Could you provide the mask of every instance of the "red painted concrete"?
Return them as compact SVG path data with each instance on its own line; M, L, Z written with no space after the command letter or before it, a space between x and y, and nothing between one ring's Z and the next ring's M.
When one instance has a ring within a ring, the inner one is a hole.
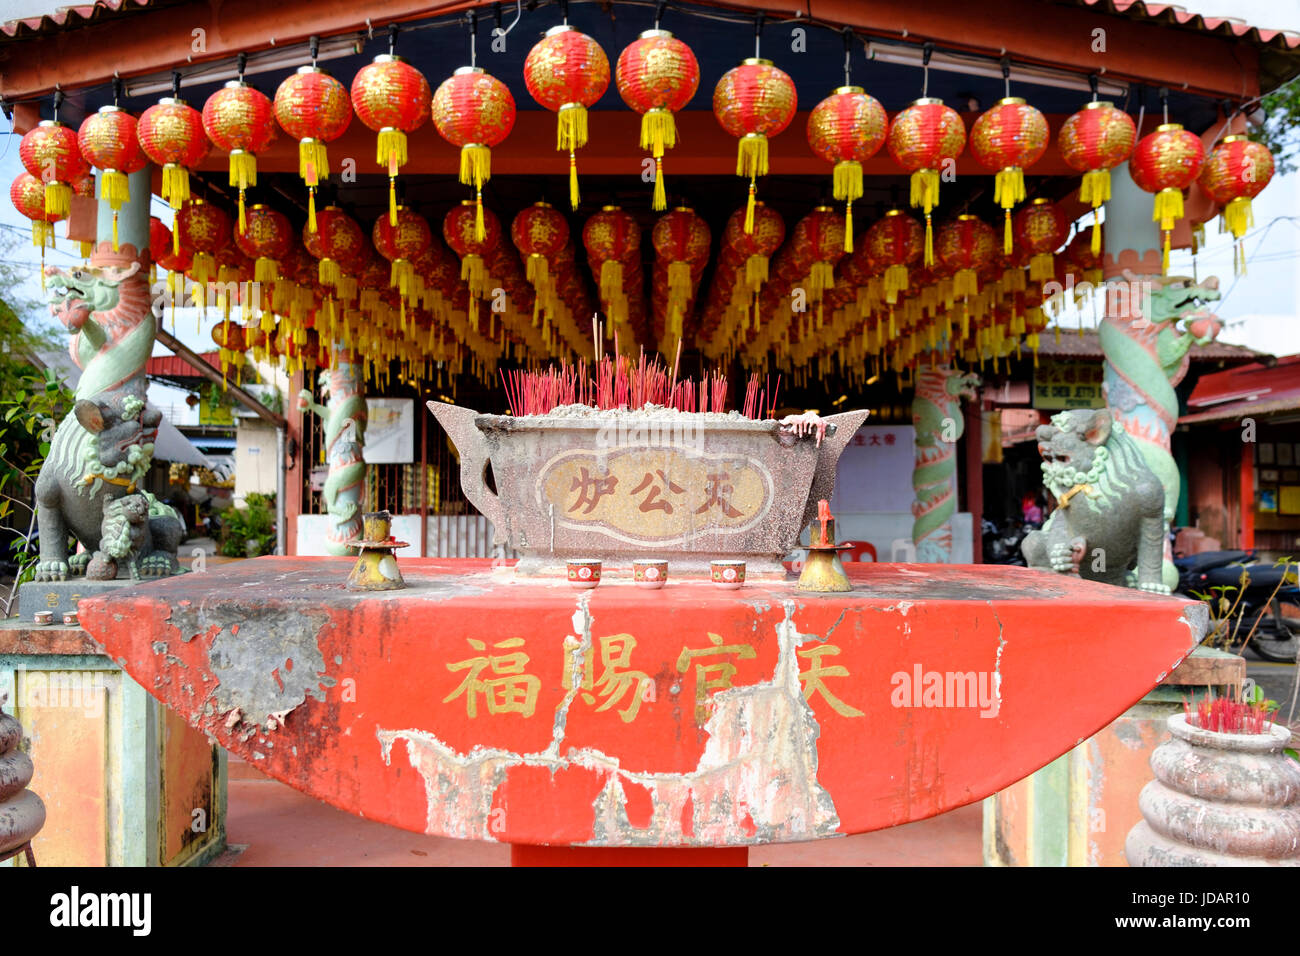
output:
M238 760L232 758L227 823L229 844L239 849L217 863L222 866L402 866L509 866L512 848L501 844L420 835L358 818L261 775ZM833 840L758 846L748 849L748 866L980 866L982 862L982 809L978 803L912 824Z
M1196 643L1181 601L1016 568L852 565L857 591L841 595L807 595L782 582L720 592L707 582L677 581L661 592L644 592L612 579L593 592L492 576L488 562L424 559L402 563L410 590L362 596L343 590L349 559L265 557L82 602L81 621L134 678L196 727L269 774L349 811L411 830L517 843L628 845L738 845L861 832L905 823L971 803L1032 772L1105 725L1155 685ZM921 672L967 672L998 680L998 713L982 718L977 707L894 706L898 675L910 675ZM595 665L564 708L565 639L588 630ZM284 726L269 730L265 713L233 713L233 704L287 713ZM641 699L621 680L641 681Z

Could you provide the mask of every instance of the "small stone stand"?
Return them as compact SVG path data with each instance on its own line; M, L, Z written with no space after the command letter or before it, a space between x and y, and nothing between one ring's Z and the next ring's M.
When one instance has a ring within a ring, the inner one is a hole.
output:
M128 578L105 581L90 580L83 577L76 577L60 582L27 582L18 587L17 616L18 620L27 624L34 624L34 615L39 612L51 611L55 622L62 622L64 613L76 613L77 603L83 598L107 594L134 583Z
M391 524L391 513L385 512L368 513L363 516L363 539L350 543L359 550L359 555L346 583L347 589L355 591L382 591L404 589L406 585L396 561L395 553L398 549L409 546L407 542L398 541L390 534Z

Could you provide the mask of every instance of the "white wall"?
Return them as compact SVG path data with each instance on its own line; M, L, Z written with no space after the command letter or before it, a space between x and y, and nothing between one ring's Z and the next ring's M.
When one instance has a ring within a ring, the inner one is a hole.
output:
M276 493L276 428L260 419L237 419L235 458L235 500L239 505L249 493L272 494Z

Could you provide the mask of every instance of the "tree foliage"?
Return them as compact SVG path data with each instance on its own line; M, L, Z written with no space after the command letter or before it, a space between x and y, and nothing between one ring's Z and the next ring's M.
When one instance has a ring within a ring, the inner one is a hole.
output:
M1262 98L1261 107L1266 117L1262 127L1258 132L1258 140L1268 148L1274 157L1277 174L1293 172L1300 163L1300 83L1294 80Z

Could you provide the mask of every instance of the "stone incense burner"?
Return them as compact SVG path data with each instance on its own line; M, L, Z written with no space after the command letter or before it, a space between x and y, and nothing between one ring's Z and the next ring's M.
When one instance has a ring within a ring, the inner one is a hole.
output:
M711 558L745 559L750 575L785 575L779 558L797 546L800 529L817 514L817 500L832 496L838 458L869 412L853 411L810 422L755 420L733 413L685 413L666 408L602 411L571 405L542 415L516 417L482 414L465 407L430 401L428 407L451 438L460 456L462 488L467 498L495 525L495 544L509 545L522 555L515 573L526 575L562 574L567 558L599 558L614 568L630 568L635 557L662 556L683 570L706 571ZM816 425L825 425L820 443ZM486 478L490 465L494 492Z

